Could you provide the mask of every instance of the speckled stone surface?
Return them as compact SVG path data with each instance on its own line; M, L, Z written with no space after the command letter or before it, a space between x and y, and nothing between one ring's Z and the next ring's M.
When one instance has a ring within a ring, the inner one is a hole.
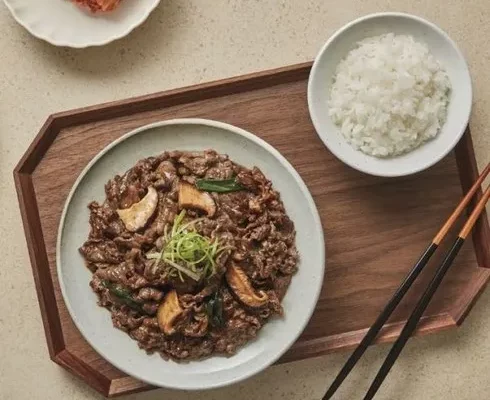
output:
M32 37L13 20L5 7L0 5L0 245L2 252L0 271L0 400L49 399L100 399L98 394L49 360L12 178L12 170L48 115L58 111L310 60L333 31L353 18L375 11L406 11L428 18L442 27L456 40L467 57L474 83L474 109L471 122L479 166L490 161L490 72L490 3L486 0L345 0L338 2L331 0L214 0L162 0L162 4L144 25L128 37L105 47L79 51L53 47ZM484 400L490 398L490 292L482 297L461 329L411 341L377 396L378 400ZM239 385L200 393L191 393L162 390L128 396L122 399L148 400L303 399L319 399L347 357L346 352L320 358L274 367ZM361 399L387 351L387 346L376 346L370 350L337 396L338 399Z

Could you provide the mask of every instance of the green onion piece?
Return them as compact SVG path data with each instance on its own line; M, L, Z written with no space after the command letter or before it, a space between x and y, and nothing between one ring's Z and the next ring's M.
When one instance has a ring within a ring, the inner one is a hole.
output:
M159 259L161 258L161 254L159 253L147 253L146 256L147 259Z
M172 237L176 235L180 224L184 218L185 216L185 210L182 210L177 216L174 221L173 227L172 228L171 235Z
M196 187L200 190L210 192L224 193L244 190L245 188L238 182L237 182L235 178L223 180L207 179L198 179L196 182Z
M144 312L140 304L135 301L132 297L131 292L107 280L102 281L103 286L107 288L111 294L115 296L121 303L126 305L132 309L140 313L144 313Z
M196 281L199 281L201 277L200 275L187 268L176 263L170 260L164 260L164 262L170 265L180 272L183 273L191 278Z
M206 219L206 218L202 217L204 218L198 218L187 223L183 225L179 228L179 233L186 230L188 228L196 224L197 223L202 221Z
M213 296L209 298L205 305L205 309L208 316L210 322L212 326L220 328L224 325L223 308L223 304L222 299L218 292L215 292Z

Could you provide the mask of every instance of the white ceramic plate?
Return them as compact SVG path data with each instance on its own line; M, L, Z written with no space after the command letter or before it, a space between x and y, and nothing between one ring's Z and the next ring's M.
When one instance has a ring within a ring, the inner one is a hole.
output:
M463 134L468 123L472 105L472 86L469 71L464 58L457 46L444 31L435 25L416 16L400 13L379 13L366 16L349 23L336 32L326 43L316 58L310 75L308 87L308 102L311 118L318 134L323 142L335 156L345 163L358 170L374 175L392 177L412 174L428 168L440 160L452 150ZM340 61L345 57L349 51L356 47L356 43L363 39L389 33L411 35L418 41L427 43L432 53L444 66L449 76L452 86L447 121L436 138L422 145L410 153L392 158L382 159L369 156L353 148L345 139L340 131L333 123L328 114L328 100L335 70Z
M222 386L242 380L262 370L273 363L293 344L305 327L315 307L323 283L324 267L324 241L320 218L310 193L299 175L283 156L270 145L248 132L223 123L205 120L184 119L157 123L140 128L124 136L107 147L90 162L75 183L67 199L60 223L57 246L57 270L63 297L72 318L79 330L98 353L119 369L141 380L157 386L185 389L202 389ZM104 184L115 175L123 173L141 159L168 150L201 150L211 148L219 152L228 154L232 160L247 167L258 166L272 182L281 195L289 216L294 221L297 232L296 244L300 254L299 272L294 276L283 302L286 317L271 320L260 332L257 339L247 344L235 355L228 358L218 356L183 364L163 360L158 354L149 356L126 334L112 326L110 314L107 310L96 305L97 298L89 286L91 275L78 251L89 234L88 203L93 200L104 201Z
M119 6L112 12L93 14L81 8L69 0L4 0L7 7L11 12L14 18L34 36L57 46L64 46L76 48L103 45L125 36L138 26L143 23L161 0L123 0Z

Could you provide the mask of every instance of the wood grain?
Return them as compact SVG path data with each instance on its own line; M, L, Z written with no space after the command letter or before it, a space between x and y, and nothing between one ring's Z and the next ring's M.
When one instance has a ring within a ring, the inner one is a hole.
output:
M327 261L325 280L318 306L308 326L300 338L279 362L298 360L356 346L417 257L478 175L469 130L455 151L431 169L411 177L389 179L367 176L345 166L326 149L315 133L308 114L306 98L307 79L311 65L309 63L217 82L62 113L51 116L14 171L20 205L51 358L105 395L112 396L148 389L147 385L127 376L102 359L83 339L75 327L63 302L56 274L55 257L56 236L62 208L71 187L84 166L105 146L125 133L142 125L166 119L192 117L214 119L233 124L257 134L278 149L301 174L313 196L320 213L325 233ZM427 334L454 327L462 322L490 278L490 230L485 216L478 223L471 240L464 248L417 330L417 334ZM441 256L434 258L383 330L378 341L394 341Z

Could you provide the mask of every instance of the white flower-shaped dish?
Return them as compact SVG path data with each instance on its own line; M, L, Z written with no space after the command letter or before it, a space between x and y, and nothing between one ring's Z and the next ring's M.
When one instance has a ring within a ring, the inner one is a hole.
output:
M18 23L24 27L33 35L54 45L78 48L104 45L127 35L135 28L143 23L160 2L160 0L123 0L119 6L113 11L105 13L92 13L80 7L70 0L4 0L4 2Z

